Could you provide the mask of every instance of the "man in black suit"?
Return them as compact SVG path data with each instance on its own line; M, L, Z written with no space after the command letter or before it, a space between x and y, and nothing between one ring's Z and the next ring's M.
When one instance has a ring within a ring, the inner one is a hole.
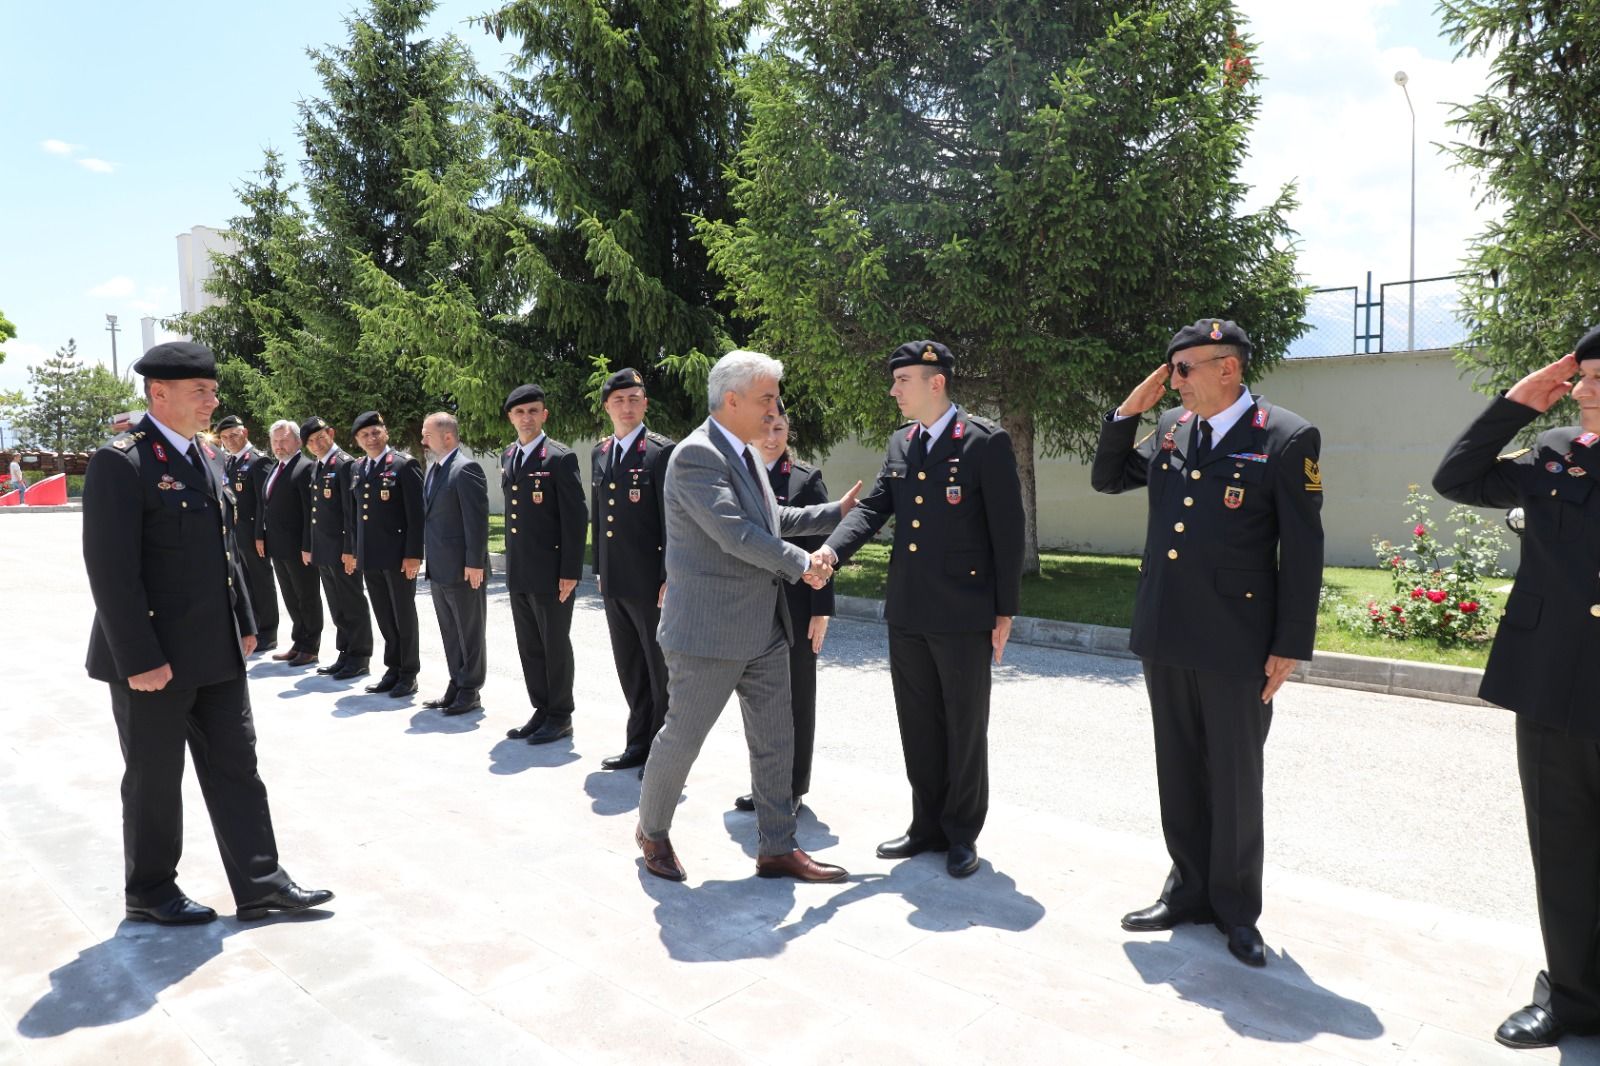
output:
M217 430L228 456L224 464L225 477L235 501L235 551L242 560L247 577L247 588L257 627L256 654L275 650L279 623L278 596L271 560L255 552L253 541L256 527L259 496L258 471L270 469L274 461L253 447L248 437L248 430L239 416L229 414L218 423Z
M1299 662L1312 657L1323 564L1319 431L1300 417L1250 394L1243 382L1252 345L1245 331L1229 320L1203 319L1178 331L1167 348L1167 359L1106 416L1091 473L1094 489L1111 494L1148 486L1148 526L1130 645L1142 661L1152 711L1162 826L1173 867L1156 904L1122 918L1129 931L1165 930L1184 922L1213 922L1227 935L1230 952L1247 965L1265 966L1266 951L1256 923L1261 910L1263 857L1262 795L1264 750L1275 694ZM1163 398L1169 375L1183 405L1161 415L1154 431L1135 443L1140 416Z
M245 661L255 646L254 621L244 592L244 571L231 543L235 501L216 452L197 438L217 405L215 358L203 345L179 342L155 346L133 366L144 378L149 412L136 429L122 433L94 453L84 481L83 553L96 610L86 664L90 677L107 682L126 766L122 787L126 915L129 920L173 925L212 922L217 912L186 897L175 881L182 845L182 779L188 743L241 921L320 906L332 899L332 892L299 888L279 864L266 791L257 770Z
M373 647L372 624L360 574L356 570L354 528L349 516L352 509L355 460L336 445L334 428L315 415L301 426L302 440L315 458L308 481L309 527L302 558L318 572L335 628L338 658L317 670L340 681L367 675Z
M352 433L366 457L356 461L350 518L355 528L356 567L363 575L373 612L385 644L385 672L378 682L365 687L368 693L386 693L397 699L415 695L420 664L419 634L415 604L416 579L421 567L424 543L423 473L416 459L389 446L387 429L380 412L368 411L355 418Z
M575 664L571 633L576 588L582 573L588 519L577 455L567 446L549 439L542 430L549 414L542 388L526 383L509 393L503 409L518 436L501 457L501 479L506 502L506 580L524 679L534 713L525 725L508 731L508 737L542 745L573 734Z
M820 554L834 566L846 561L894 515L896 519L885 611L889 629L890 668L907 772L913 792L913 815L906 834L878 846L880 858L906 858L928 850L946 850L947 872L953 877L968 877L980 867L975 843L986 819L988 798L987 743L992 664L1000 663L1018 607L1024 540L1024 518L1019 477L1009 435L997 424L971 415L951 402L948 391L955 363L948 347L928 340L902 344L890 357L891 394L910 420L890 435L883 467L872 490L829 537Z
M663 484L674 441L644 427L649 402L641 373L627 367L613 374L602 386L602 402L614 432L599 442L591 453L592 531L597 575L619 680L629 707L625 748L620 754L602 759L601 767L614 770L642 767L667 711L667 670L657 635L666 580Z
M317 662L323 621L317 571L301 556L309 528L308 497L311 465L302 453L298 426L282 419L271 426L270 438L276 462L260 475L261 495L256 517L255 551L259 557L271 559L292 625L292 647L274 657L296 668Z
M1434 477L1434 488L1449 500L1481 507L1524 509L1521 558L1484 673L1479 697L1516 712L1516 751L1548 969L1537 976L1531 1004L1509 1015L1496 1032L1496 1041L1513 1048L1553 1047L1566 1033L1600 1033L1600 712L1584 666L1600 633L1600 536L1600 330L1596 328L1579 340L1574 352L1521 380L1486 409L1451 447ZM1546 430L1529 447L1503 452L1519 433L1570 393L1579 410L1579 425Z
M424 476L424 554L434 608L439 625L450 679L443 697L423 703L426 708L442 710L445 715L460 715L480 708L480 691L486 677L486 624L488 557L488 498L485 474L479 462L460 456L459 422L453 415L439 411L425 418L421 437L434 460Z

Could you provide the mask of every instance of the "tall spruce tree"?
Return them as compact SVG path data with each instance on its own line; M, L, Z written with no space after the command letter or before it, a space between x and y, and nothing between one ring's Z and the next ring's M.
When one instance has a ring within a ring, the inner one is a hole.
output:
M1460 164L1477 172L1484 203L1503 212L1471 245L1461 292L1470 335L1457 356L1486 392L1497 392L1570 350L1573 342L1600 319L1600 117L1594 101L1600 97L1600 23L1591 4L1525 0L1446 0L1440 7L1446 33L1464 56L1492 56L1489 87L1472 102L1457 106L1451 124L1462 139L1449 147ZM1558 404L1548 419L1570 418L1570 408Z
M776 35L741 86L751 118L737 162L733 220L706 220L699 232L741 313L755 322L755 343L793 362L797 372L786 389L803 409L827 411L826 436L884 433L894 418L886 392L885 357L901 341L932 335L957 353L956 398L981 414L995 415L1012 436L1024 481L1029 569L1037 569L1034 455L1090 452L1103 414L1158 363L1174 328L1206 313L1239 319L1258 342L1253 375L1273 364L1300 329L1305 294L1295 281L1288 225L1291 189L1256 213L1241 210L1247 190L1236 179L1257 104L1247 50L1230 0L1033 2L885 5L874 0L793 0L783 5Z

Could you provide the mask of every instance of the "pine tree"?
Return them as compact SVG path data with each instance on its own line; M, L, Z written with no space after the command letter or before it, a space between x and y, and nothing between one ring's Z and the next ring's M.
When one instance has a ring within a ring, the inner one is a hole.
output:
M93 448L108 437L112 416L136 406L134 388L97 363L86 367L78 360L75 340L71 339L51 357L29 368L29 397L18 413L16 429L23 441L57 453L80 452Z
M957 354L956 398L979 413L996 415L1012 437L1023 478L1030 569L1037 569L1034 455L1091 452L1103 414L1161 360L1166 340L1178 326L1208 313L1238 319L1257 341L1254 375L1269 367L1301 329L1304 296L1294 277L1287 218L1292 191L1254 214L1241 211L1246 189L1236 180L1257 102L1247 48L1230 1L882 5L871 0L795 0L784 4L777 34L741 86L751 122L739 154L732 201L737 221L706 220L699 231L740 312L755 323L755 343L792 363L785 389L803 410L826 411L826 437L885 433L895 412L886 399L885 357L902 341L932 336Z

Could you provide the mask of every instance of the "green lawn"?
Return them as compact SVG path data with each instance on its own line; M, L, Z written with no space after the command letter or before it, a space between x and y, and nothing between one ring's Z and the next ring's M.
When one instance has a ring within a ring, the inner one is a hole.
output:
M1119 627L1130 627L1138 575L1137 558L1044 552L1041 558L1041 574L1024 578L1021 593L1022 615ZM1320 614L1317 646L1320 650L1482 668L1487 656L1487 647L1442 650L1429 642L1398 642L1355 634L1339 627L1330 607ZM884 595L889 550L886 544L874 543L866 545L835 578L837 588L842 594L880 598ZM1388 573L1375 569L1335 567L1326 569L1323 581L1341 601L1359 604L1388 595L1391 585ZM1486 598L1498 609L1505 595L1497 591Z

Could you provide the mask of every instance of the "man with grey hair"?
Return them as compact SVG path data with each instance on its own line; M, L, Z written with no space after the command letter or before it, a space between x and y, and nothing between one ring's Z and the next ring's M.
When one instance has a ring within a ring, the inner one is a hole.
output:
M318 573L303 557L302 550L309 524L308 500L312 464L302 455L299 426L282 418L271 425L269 438L277 463L263 476L256 514L255 550L260 558L271 560L292 626L292 646L272 658L295 668L317 663L324 621Z
M759 353L734 350L713 366L708 383L710 417L677 446L670 461L665 489L667 583L658 635L668 669L668 711L646 761L636 837L649 873L674 881L686 878L667 835L687 776L708 734L731 695L738 693L751 760L752 791L759 833L757 875L817 882L839 881L848 876L842 868L817 862L796 845L796 810L791 793L794 734L790 705L789 649L794 637L781 581L823 580L831 571L783 536L831 531L854 505L860 482L837 503L802 508L780 507L749 444L776 413L782 363Z
M447 412L436 412L423 420L422 439L434 461L425 474L423 494L425 565L450 677L444 695L423 705L452 716L480 709L480 691L486 676L486 605L488 572L488 499L486 478L480 463L460 456L459 421Z

